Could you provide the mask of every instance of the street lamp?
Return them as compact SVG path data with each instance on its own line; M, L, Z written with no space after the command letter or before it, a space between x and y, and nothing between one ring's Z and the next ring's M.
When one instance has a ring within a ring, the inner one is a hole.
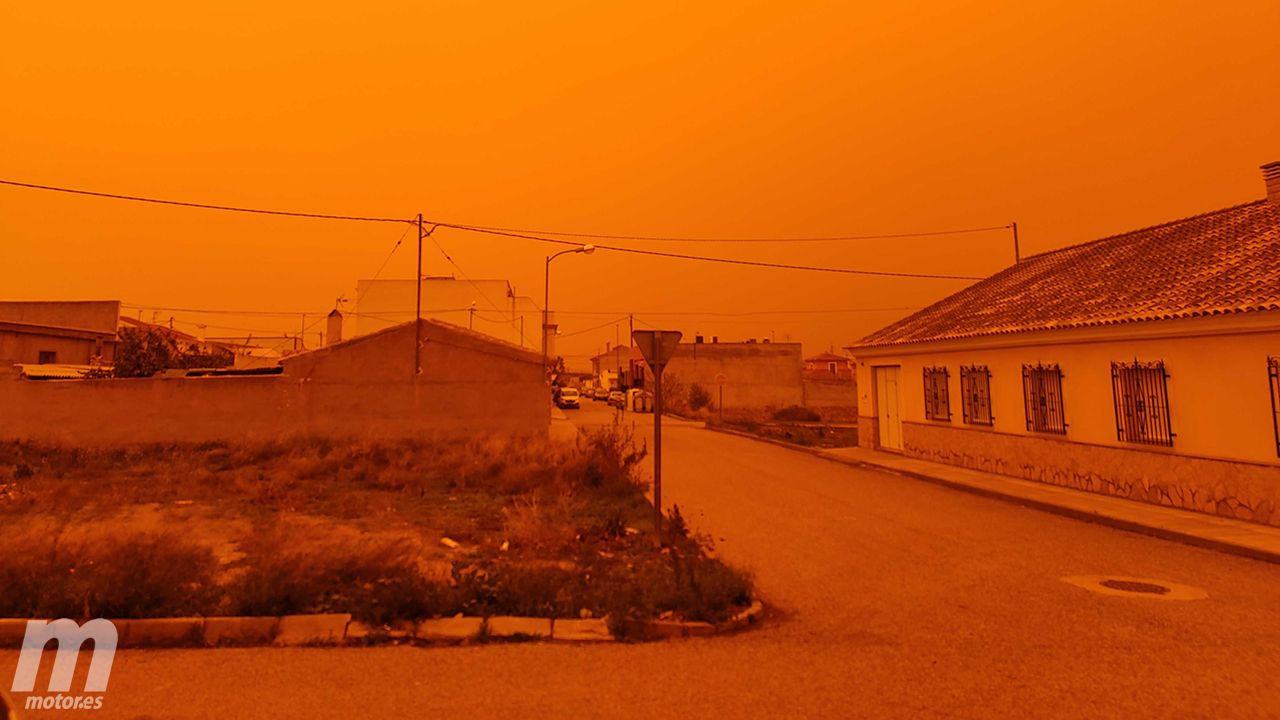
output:
M549 301L549 270L551 261L562 255L577 253L590 254L594 252L595 248L594 244L586 244L576 248L567 249L546 257L545 263L544 286L544 300L542 326L542 360L545 374L549 369L548 364Z

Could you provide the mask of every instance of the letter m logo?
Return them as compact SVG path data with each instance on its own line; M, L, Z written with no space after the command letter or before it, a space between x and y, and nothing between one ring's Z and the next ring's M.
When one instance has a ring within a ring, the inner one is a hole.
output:
M93 639L94 646L85 685L84 692L105 692L118 643L117 629L108 619L94 619L82 625L65 618L50 622L42 620L28 621L11 690L15 693L33 693L44 649L51 640L58 641L54 664L48 687L48 692L69 692L80 650L85 640Z

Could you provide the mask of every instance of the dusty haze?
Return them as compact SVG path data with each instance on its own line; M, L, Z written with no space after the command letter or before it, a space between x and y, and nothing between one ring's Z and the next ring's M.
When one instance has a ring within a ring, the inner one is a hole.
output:
M897 233L1018 223L1027 254L1261 197L1258 164L1280 158L1280 58L1274 50L1280 3L1262 2L997 3L961 8L940 4L705 3L623 9L584 2L478 8L472 3L298 5L226 3L209 13L167 3L63 7L55 20L41 4L7 3L0 13L0 178L179 199L309 211L433 218L479 224L631 234L751 236ZM120 298L135 305L323 312L381 265L403 228L229 215L0 188L1 281L5 298ZM599 315L564 315L562 351L581 356L615 340L614 326L581 332L632 311L645 323L722 336L803 340L808 351L848 343L906 311L665 317L666 312L744 313L922 306L964 285L957 281L879 279L644 259L603 252L556 261L552 308ZM984 275L1012 262L1008 232L934 238L769 245L626 243L638 247L814 265ZM467 276L511 279L519 292L541 299L544 244L440 230L435 237ZM296 319L198 315L166 312L185 330L205 321L211 333L296 331ZM408 243L392 257L382 277L411 277L414 253ZM427 273L459 272L428 244Z

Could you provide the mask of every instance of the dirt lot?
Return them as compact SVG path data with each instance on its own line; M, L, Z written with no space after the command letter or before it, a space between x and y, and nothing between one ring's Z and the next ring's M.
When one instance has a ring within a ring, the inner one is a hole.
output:
M646 453L623 428L591 430L573 443L524 438L385 443L306 440L235 446L218 443L91 450L16 443L0 444L0 520L7 529L0 543L0 617L133 617L196 614L269 614L334 611L381 623L463 613L626 618L662 616L719 621L750 599L750 580L713 557L707 539L689 536L676 510L665 548L655 542L640 464Z

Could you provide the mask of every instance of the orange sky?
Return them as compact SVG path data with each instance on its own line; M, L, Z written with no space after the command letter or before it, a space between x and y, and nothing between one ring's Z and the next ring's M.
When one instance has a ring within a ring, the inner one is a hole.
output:
M179 199L335 213L430 217L479 224L636 234L751 236L891 233L1019 223L1026 254L1261 197L1259 163L1280 159L1280 2L1157 2L849 3L597 3L341 3L317 12L319 4L219 3L197 11L186 3L80 3L75 12L38 3L4 3L0 16L0 178ZM0 187L2 298L119 298L133 304L321 312L377 270L402 228L242 216L123 203ZM955 281L895 280L730 267L600 253L555 262L552 306L561 310L637 312L644 322L731 339L769 336L804 340L807 352L848 343L903 312L661 317L669 311L730 313L917 306L961 287ZM914 240L764 245L632 243L640 247L816 265L985 275L1013 259L1007 232ZM468 276L508 278L522 293L541 298L544 245L439 230L438 240ZM178 314L178 320L292 331L297 321L257 317L213 318ZM615 339L613 326L565 339L566 353L588 353ZM392 259L383 277L412 277L414 253L407 243ZM565 333L607 322L608 316L565 316ZM428 246L427 273L454 273L437 249Z

